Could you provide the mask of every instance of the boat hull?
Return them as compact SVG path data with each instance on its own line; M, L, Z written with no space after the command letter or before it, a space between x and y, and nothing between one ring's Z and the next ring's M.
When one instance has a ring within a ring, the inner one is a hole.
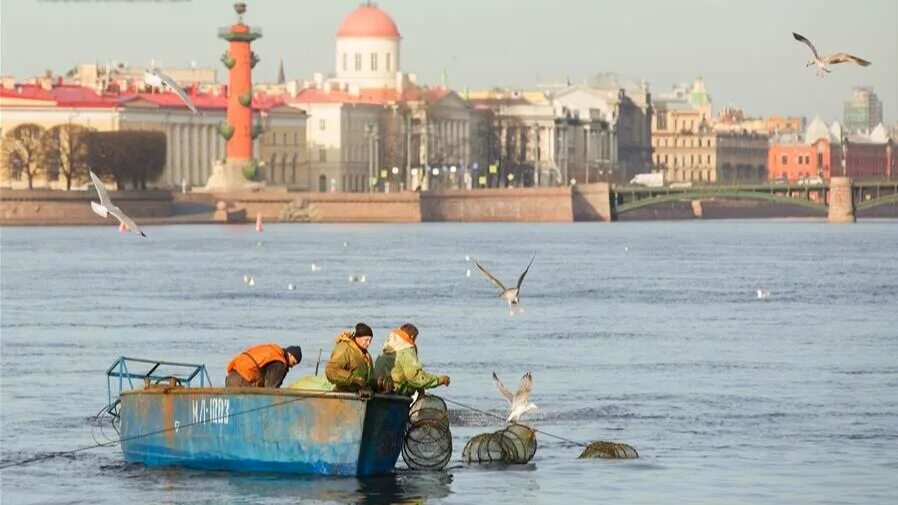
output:
M125 460L153 466L184 466L198 469L336 475L376 475L392 472L401 449L407 420L409 399L396 395L377 395L366 399L351 393L342 393L246 388L152 388L125 392L121 394L121 445Z

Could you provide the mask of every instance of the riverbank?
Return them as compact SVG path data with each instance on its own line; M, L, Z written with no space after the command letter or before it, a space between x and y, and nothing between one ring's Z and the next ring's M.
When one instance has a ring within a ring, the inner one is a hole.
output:
M618 215L611 208L612 193L609 184L599 183L565 188L506 188L474 191L448 190L436 192L364 193L300 193L274 189L220 193L153 191L121 191L112 193L111 199L140 224L209 224L252 222L259 214L267 222L377 223L460 222L538 222L682 220L701 219L826 218L826 211L779 202L726 198L674 201L634 210ZM0 192L0 226L26 225L39 226L116 224L91 212L90 201L97 200L95 193L86 191L4 190ZM898 203L858 211L857 218L898 218Z

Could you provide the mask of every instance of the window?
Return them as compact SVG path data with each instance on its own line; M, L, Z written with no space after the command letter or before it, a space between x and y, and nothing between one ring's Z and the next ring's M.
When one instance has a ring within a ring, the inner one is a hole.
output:
M781 158L781 164L784 165L788 164L788 159L787 155L782 155Z
M321 146L323 147L319 147L319 162L326 162L327 160L325 147Z
M287 134L288 133L284 132L282 137L283 143L283 145L287 145Z
M320 119L319 122L319 129L323 131L324 130L326 129L326 120L324 119Z
M272 132L271 137L271 145L276 145L276 133L274 132Z
M371 53L370 57L371 59L371 71L377 71L377 53Z
M354 67L355 71L361 71L362 67L362 55L359 53L355 53L354 58Z
M346 53L342 53L342 70L347 72L348 68L348 56Z
M299 136L298 132L294 132L294 145L298 145L299 143Z
M707 155L707 162L710 166L711 162L711 155Z
M386 56L385 67L386 71L391 71L391 58L392 54L387 52Z

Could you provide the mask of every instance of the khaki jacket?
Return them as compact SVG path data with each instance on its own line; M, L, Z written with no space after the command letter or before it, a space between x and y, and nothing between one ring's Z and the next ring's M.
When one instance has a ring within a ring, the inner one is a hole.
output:
M326 365L325 374L327 378L335 387L334 391L356 391L361 389L350 379L354 376L362 377L369 388L373 386L373 364L369 353L358 346L351 337L352 332L344 332L336 337L336 344Z

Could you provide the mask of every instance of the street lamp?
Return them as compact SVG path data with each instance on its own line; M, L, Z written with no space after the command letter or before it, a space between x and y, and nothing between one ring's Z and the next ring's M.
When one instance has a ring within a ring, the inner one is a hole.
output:
M368 177L369 183L368 192L373 192L377 183L375 169L377 154L377 142L379 135L378 136L377 126L371 122L367 122L364 127L364 133L368 141Z

